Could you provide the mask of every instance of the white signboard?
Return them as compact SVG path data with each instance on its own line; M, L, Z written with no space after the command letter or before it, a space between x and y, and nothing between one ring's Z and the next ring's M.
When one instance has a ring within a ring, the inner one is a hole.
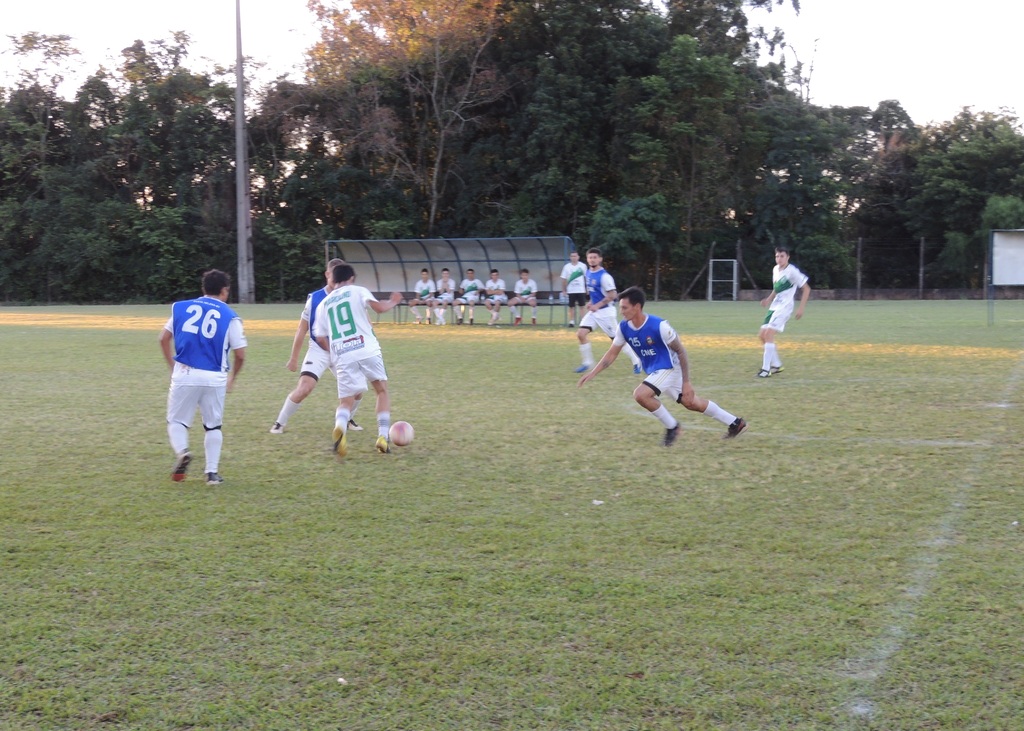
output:
M1001 230L992 232L992 284L998 286L1024 285L1024 230Z

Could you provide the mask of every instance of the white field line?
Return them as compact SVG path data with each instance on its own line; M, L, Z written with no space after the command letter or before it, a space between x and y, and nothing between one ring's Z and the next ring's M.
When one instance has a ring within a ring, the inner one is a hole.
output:
M939 571L946 548L952 545L971 493L977 483L980 469L986 456L985 441L977 444L959 479L947 509L934 528L931 537L922 543L920 552L910 561L911 569L903 593L888 609L890 621L880 634L868 643L861 654L844 660L838 670L839 674L854 681L854 688L849 698L842 704L840 729L854 729L876 720L878 695L886 690L879 685L889 667L891 659L902 650L906 637L916 620L919 605L928 595ZM1009 404L1024 380L1024 356L1017 361L1006 384L1004 392L996 403L1000 405Z

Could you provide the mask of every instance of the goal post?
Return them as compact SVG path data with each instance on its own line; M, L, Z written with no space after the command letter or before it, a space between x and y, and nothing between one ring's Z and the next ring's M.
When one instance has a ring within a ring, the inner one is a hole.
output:
M739 264L737 259L710 259L708 267L707 294L707 301L724 300L737 301L739 288Z

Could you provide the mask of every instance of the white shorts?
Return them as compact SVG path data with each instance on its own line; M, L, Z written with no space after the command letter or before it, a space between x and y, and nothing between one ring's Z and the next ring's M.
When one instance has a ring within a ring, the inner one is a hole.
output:
M490 295L486 298L489 303L495 304L503 304L507 303L508 299L507 295Z
M337 363L334 368L335 375L337 380L338 398L344 398L358 395L368 390L368 382L388 380L382 356L378 355L356 361Z
M579 326L581 328L589 328L592 330L599 328L609 337L614 339L618 323L616 317L615 308L613 305L609 305L595 312L588 311L581 320Z
M317 344L311 343L308 348L300 367L300 375L309 375L317 380L322 376L325 371L330 370L330 353L322 349Z
M449 304L453 303L454 299L453 293L446 292L436 296L434 299L436 302L444 304Z
M467 292L454 301L459 304L465 304L474 305L479 302L480 297L478 292L474 291L475 292Z
M793 312L793 307L784 307L777 310L770 310L761 327L771 329L778 332L783 332L785 326Z
M204 427L211 429L222 426L226 389L226 383L214 385L196 385L172 380L167 401L167 423L181 423L189 429L192 425L197 408L200 412Z
M643 381L655 389L660 393L660 397L666 398L676 402L680 396L683 382L681 369L676 368L659 370L646 375Z

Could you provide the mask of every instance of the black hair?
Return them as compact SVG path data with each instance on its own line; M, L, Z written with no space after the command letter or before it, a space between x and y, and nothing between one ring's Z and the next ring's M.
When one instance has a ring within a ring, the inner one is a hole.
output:
M334 267L332 270L332 282L336 285L354 278L355 274L354 270L351 265L343 264Z
M628 288L619 294L619 300L625 299L634 305L638 305L642 308L646 302L646 296L644 291L638 287L634 286Z
M231 286L231 276L221 270L213 269L204 273L202 279L202 290L205 295L214 296L219 295L224 288Z

